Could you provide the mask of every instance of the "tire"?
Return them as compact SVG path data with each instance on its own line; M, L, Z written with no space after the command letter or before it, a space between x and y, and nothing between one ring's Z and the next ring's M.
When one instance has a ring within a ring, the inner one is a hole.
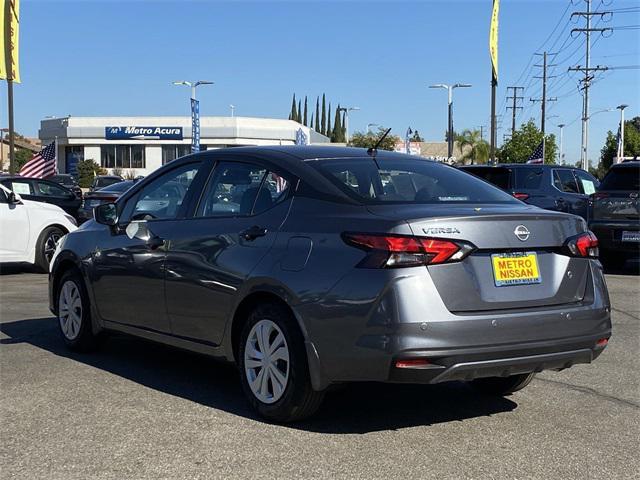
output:
M35 258L35 265L38 271L45 273L49 273L49 265L58 241L65 233L62 229L52 226L43 230L38 238L36 245Z
M238 363L243 390L253 408L262 416L269 420L282 423L296 421L310 416L316 412L324 398L324 393L313 390L310 379L308 363L304 343L304 339L294 318L286 308L276 303L265 303L256 307L249 315L243 327L238 346ZM260 360L263 348L272 352L266 359ZM265 341L269 347L264 348Z
M526 387L534 377L535 373L526 373L504 377L496 377L482 378L471 381L471 385L477 390L483 393L491 395L502 396L509 395Z
M93 350L97 345L97 335L93 334L91 318L91 309L84 282L77 270L70 270L62 274L56 294L57 317L59 329L63 339L68 348L72 350L85 352Z

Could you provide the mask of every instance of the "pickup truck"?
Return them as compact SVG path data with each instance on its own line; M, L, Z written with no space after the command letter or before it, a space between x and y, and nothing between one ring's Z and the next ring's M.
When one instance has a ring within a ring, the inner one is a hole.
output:
M590 202L589 229L594 232L599 241L600 255L605 263L613 267L620 267L630 258L638 258L640 254L640 161L629 161L613 165L602 181L597 191L591 195Z

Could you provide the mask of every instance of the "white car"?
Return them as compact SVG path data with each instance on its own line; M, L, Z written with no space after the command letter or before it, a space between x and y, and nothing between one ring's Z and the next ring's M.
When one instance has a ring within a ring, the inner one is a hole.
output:
M13 262L26 262L35 265L40 271L48 272L50 261L55 251L58 240L67 233L77 229L76 220L55 205L21 199L18 195L0 184L0 263Z

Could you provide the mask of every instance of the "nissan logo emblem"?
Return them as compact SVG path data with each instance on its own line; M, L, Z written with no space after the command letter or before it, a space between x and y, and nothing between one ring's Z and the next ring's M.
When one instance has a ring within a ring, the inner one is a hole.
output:
M519 225L515 228L514 233L519 240L524 241L528 240L530 233L528 229L523 225Z

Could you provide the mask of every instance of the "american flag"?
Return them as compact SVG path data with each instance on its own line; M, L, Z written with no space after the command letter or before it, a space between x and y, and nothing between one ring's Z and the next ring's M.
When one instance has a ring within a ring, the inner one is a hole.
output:
M534 151L530 157L528 159L526 163L529 164L542 164L543 162L544 144L544 140L542 140L538 146Z
M55 174L56 172L56 143L55 141L45 147L39 152L34 155L21 169L19 173L21 176L37 178L46 178Z

